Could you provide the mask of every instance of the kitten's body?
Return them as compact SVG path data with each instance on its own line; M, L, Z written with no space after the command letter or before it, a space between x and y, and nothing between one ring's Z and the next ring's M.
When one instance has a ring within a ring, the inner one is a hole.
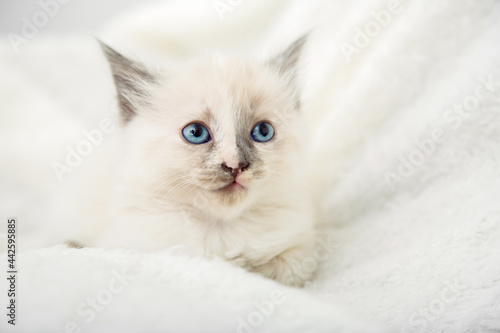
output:
M304 40L300 40L268 65L237 59L218 60L208 56L175 73L151 73L139 64L132 62L104 46L115 79L124 124L91 163L86 173L90 178L81 178L80 193L86 196L77 201L83 210L95 212L93 219L95 230L88 223L80 240L86 245L135 248L145 250L159 250L178 245L185 246L196 254L221 257L238 265L291 285L302 285L312 274L302 268L303 260L310 255L314 244L313 212L306 180L304 144L307 140L293 83L295 65ZM191 144L184 139L181 132L184 126L195 121L204 124L210 131L211 141L204 144ZM249 135L254 125L265 120L274 126L275 136L268 142L254 142ZM96 195L91 184L100 184L100 195ZM228 175L227 166L236 172Z

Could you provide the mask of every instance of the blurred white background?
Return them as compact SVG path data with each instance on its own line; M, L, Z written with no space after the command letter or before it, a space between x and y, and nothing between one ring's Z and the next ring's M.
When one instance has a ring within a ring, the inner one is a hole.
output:
M136 6L151 3L166 2L170 0L107 0L103 1L93 0L70 0L67 4L59 6L64 15L57 15L49 20L48 24L42 29L40 29L40 34L59 32L64 33L84 29L89 29L95 31L107 23L109 19L114 17L118 13ZM6 34L12 32L20 34L23 25L22 18L26 17L31 20L32 15L41 9L39 2L48 3L53 0L22 0L18 1L10 0L0 0L0 34Z

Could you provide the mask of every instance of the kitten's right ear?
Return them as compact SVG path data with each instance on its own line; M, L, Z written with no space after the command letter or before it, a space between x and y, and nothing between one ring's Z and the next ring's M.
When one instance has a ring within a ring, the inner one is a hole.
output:
M291 82L295 80L296 72L297 67L301 52L308 38L309 34L305 34L299 38L294 42L286 49L281 53L272 59L268 62L271 67L276 68L279 74L288 76Z
M150 94L151 88L159 83L159 77L154 74L143 65L135 61L129 59L119 53L104 43L99 41L101 47L109 63L117 93L118 102L121 116L123 121L127 122L135 116L139 108L150 105Z
M301 53L304 46L307 41L309 34L305 34L294 42L286 49L281 53L269 61L268 62L269 66L277 71L280 75L285 77L288 81L289 88L290 86L294 92L295 96L295 103L296 109L300 109L300 101L296 79L297 75L297 68Z

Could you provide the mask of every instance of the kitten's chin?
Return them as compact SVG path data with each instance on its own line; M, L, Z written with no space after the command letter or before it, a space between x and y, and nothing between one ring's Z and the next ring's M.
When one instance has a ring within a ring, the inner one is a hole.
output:
M237 182L233 182L213 191L216 195L219 201L223 204L227 206L231 206L235 205L244 201L247 196L248 188Z

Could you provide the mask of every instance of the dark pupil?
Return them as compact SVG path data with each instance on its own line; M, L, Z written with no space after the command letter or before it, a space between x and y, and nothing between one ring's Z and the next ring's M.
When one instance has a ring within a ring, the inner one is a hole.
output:
M191 131L192 135L195 137L199 137L201 136L203 131L201 126L196 124L197 125L194 125Z
M259 133L264 137L265 137L269 134L269 130L268 126L267 126L263 124L259 125Z

